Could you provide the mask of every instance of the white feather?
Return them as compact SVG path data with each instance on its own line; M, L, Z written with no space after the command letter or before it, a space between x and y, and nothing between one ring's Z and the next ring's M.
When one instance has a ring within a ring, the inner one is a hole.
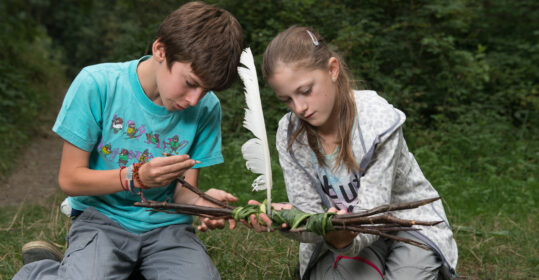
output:
M254 134L255 138L252 138L242 145L242 153L245 160L247 168L254 173L261 174L252 184L253 190L257 191L266 189L267 193L267 202L268 208L267 213L270 214L271 210L271 192L272 182L271 165L269 149L264 119L258 84L258 80L254 63L254 59L252 54L250 48L246 48L243 52L240 58L240 63L245 66L238 67L238 73L244 84L245 88L245 95L247 107L245 110L244 127L248 129Z

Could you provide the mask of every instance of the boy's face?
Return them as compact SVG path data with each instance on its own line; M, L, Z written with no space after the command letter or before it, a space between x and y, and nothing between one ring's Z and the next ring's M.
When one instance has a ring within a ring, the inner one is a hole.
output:
M167 110L172 111L183 110L191 106L196 106L199 101L204 97L208 90L204 88L200 80L193 72L189 63L179 62L174 62L169 70L167 66L166 60L163 60L159 66L156 75L156 79L160 100L163 104L157 104L164 106Z

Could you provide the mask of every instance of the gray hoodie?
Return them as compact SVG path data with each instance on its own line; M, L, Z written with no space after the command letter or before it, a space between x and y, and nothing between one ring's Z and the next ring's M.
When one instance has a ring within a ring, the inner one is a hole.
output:
M352 145L353 154L361 169L356 203L352 208L353 213L373 208L384 204L415 201L440 196L424 176L414 157L408 150L401 128L406 116L373 91L354 91L357 110L356 129L353 130ZM287 150L288 137L298 126L299 120L294 114L288 113L280 120L276 140L280 163L283 171L289 201L297 208L308 213L323 213L325 208L333 205L326 193L322 191L321 183L317 176L316 166L304 132L298 136L297 141ZM411 232L441 256L443 266L442 273L446 279L454 278L457 261L457 246L440 200L435 202L413 209L391 212L394 216L404 219L431 221L445 221L435 226L413 226L420 228L419 232ZM336 249L324 242L322 237L311 233L287 234L300 242L300 274L304 274L310 259L316 247L320 244L320 254L325 250L331 250L340 255L354 256L377 240L379 236L360 233L348 247L341 249Z

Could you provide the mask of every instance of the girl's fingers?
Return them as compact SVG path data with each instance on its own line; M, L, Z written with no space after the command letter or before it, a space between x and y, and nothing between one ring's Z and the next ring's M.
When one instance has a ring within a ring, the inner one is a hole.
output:
M259 202L255 200L249 200L248 203L250 205L260 205L260 202Z
M237 223L236 222L234 219L230 219L228 220L229 222L229 229L231 230L235 228Z
M330 213L336 213L338 210L334 207L330 207L327 212Z
M284 209L289 210L293 207L291 204L287 203L272 203L272 207L275 208L273 209L279 211Z
M206 229L217 229L215 228L223 229L225 224L223 219L215 220L205 218L202 220L202 224L205 225Z
M271 226L272 222L272 221L267 215L262 213L262 214L259 215L260 219L264 222L266 226Z
M249 219L251 223L251 225L257 232L261 232L266 231L266 228L260 225L257 220L256 217L257 216L253 214L251 215L250 215Z
M197 227L198 230L202 232L208 231L206 230L208 229L207 226L203 223Z

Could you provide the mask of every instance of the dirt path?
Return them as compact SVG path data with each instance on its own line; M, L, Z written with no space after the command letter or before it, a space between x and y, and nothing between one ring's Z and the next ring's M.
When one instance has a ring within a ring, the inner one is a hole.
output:
M20 156L17 161L16 166L7 179L5 183L0 185L0 206L9 205L17 205L23 202L44 204L49 197L56 193L59 189L57 181L58 168L60 161L62 144L63 142L56 134L50 131L35 138L31 145Z
M0 186L0 206L11 205L18 205L23 202L32 204L36 203L44 205L47 199L59 191L57 178L61 155L63 140L51 130L65 92L65 90L61 90L56 102L52 102L54 108L49 112L40 116L43 122L43 124L34 137L33 141L22 151L17 160L15 167Z

